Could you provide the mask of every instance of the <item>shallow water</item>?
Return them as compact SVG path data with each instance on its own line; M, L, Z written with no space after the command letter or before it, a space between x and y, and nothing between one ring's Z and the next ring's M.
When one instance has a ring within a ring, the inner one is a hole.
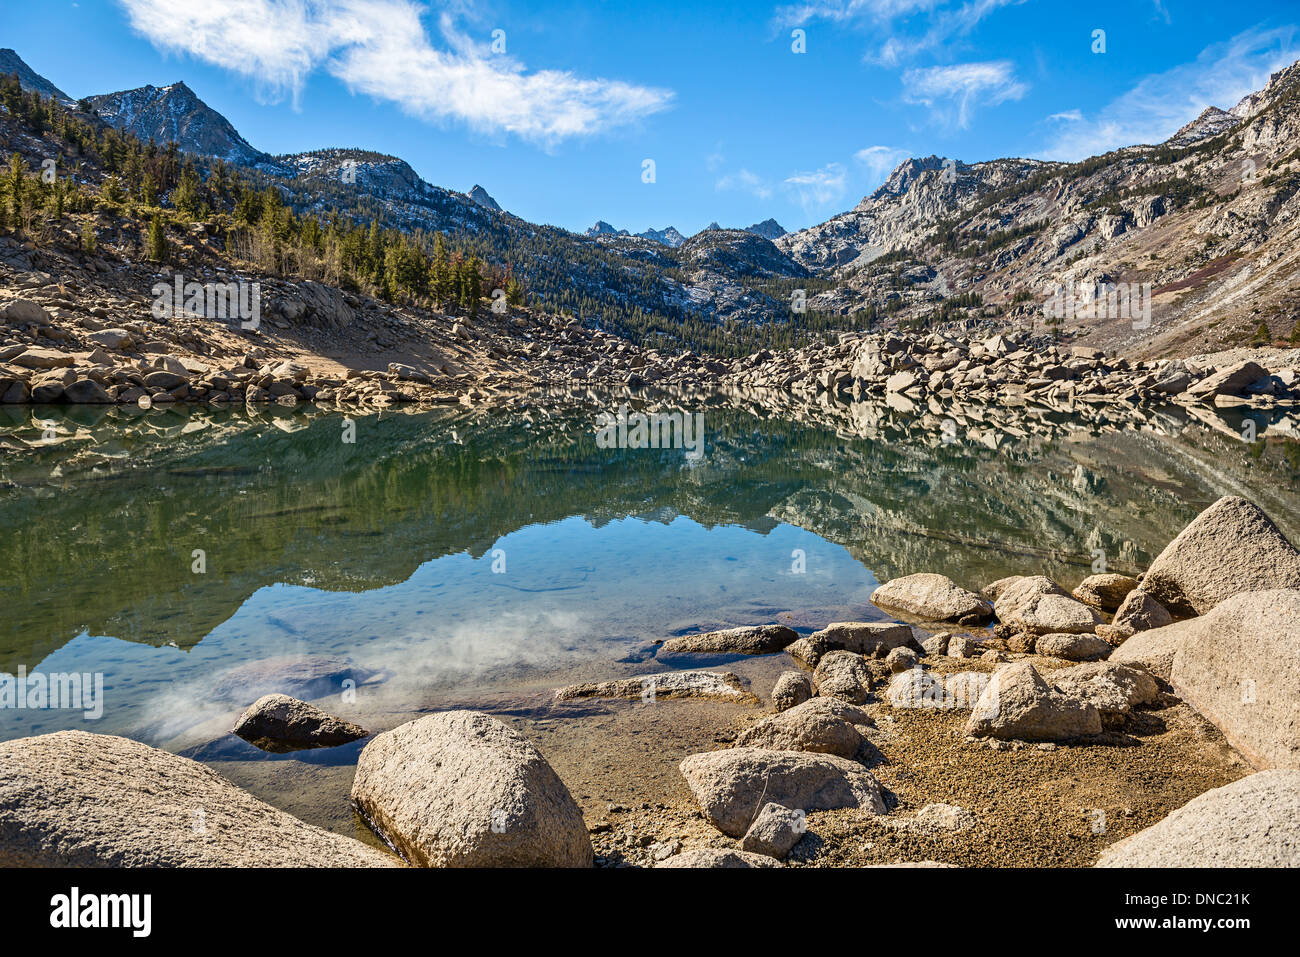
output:
M561 683L660 671L654 641L699 629L780 620L807 631L834 620L883 616L866 602L875 582L920 571L939 571L974 589L1006 574L1047 573L1071 587L1102 557L1110 570L1138 572L1198 511L1224 493L1258 499L1290 537L1300 531L1297 446L1290 423L1260 420L1257 444L1234 440L1238 420L1210 428L1180 411L1156 416L1142 431L1087 428L1060 418L1047 436L1005 430L996 449L981 441L944 441L924 419L878 408L840 408L823 422L776 420L719 404L705 409L705 455L693 462L680 450L597 448L590 411L501 413L459 409L357 416L355 443L345 442L343 415L323 410L0 408L0 539L5 543L0 594L0 672L103 674L103 715L94 720L73 709L0 709L0 739L70 728L120 734L214 762L289 762L303 768L349 768L361 746L269 756L227 733L239 711L265 690L294 692L377 731L425 711L465 704L535 718L551 714L547 690ZM776 666L741 661L736 670L763 676ZM298 788L339 788L303 772Z

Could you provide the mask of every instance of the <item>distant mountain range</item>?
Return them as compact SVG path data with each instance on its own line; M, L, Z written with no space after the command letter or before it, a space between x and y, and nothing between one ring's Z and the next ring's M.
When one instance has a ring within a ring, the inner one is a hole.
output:
M602 220L585 230L585 236L596 238L632 237L647 239L674 248L681 247L688 239L675 228L670 226L662 230L648 229L643 232L634 234L625 229L619 229ZM770 218L762 222L746 227L743 231L764 237L770 240L785 235L786 231L774 219ZM700 233L724 229L714 221Z
M1054 287L1125 283L1150 290L1151 321L1136 326L1128 317L1105 315L1074 323L1074 331L1093 342L1147 354L1168 354L1287 337L1300 310L1300 63L1273 74L1266 86L1227 109L1209 107L1160 144L1130 146L1074 163L1010 157L971 163L934 156L904 159L881 186L851 209L791 234L771 219L740 229L723 229L715 222L689 239L672 226L633 233L600 220L582 235L525 221L503 210L481 185L462 193L429 184L399 158L360 149L332 148L280 156L260 152L182 82L90 97L87 102L103 122L147 140L176 143L186 153L218 158L278 185L296 209L355 216L414 231L443 230L475 254L515 267L544 302L616 330L631 316L660 332L706 321L834 318L850 329L864 321L920 325L991 318L1014 324L1042 323L1042 302ZM23 87L72 105L71 99L9 50L0 50L0 71L16 74ZM792 294L802 289L805 313L791 310Z

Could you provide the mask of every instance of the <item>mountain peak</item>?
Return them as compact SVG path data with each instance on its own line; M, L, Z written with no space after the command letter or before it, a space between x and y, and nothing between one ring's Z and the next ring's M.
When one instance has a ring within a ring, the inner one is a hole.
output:
M502 208L487 192L481 185L475 184L468 193L469 198L482 207L498 212L503 212Z
M770 240L776 239L786 234L786 230L773 218L769 218L761 222L756 223L746 228L745 231L758 235Z
M207 106L182 80L161 88L148 85L135 89L88 97L88 101L105 122L117 129L129 132L143 140L151 140L161 144L175 141L183 152L214 156L237 165L256 166L270 162L270 157L252 147L221 114Z
M0 52L0 75L16 75L23 90L30 92L37 92L46 97L52 97L66 106L73 105L73 100L48 80L31 69L12 48L2 48Z

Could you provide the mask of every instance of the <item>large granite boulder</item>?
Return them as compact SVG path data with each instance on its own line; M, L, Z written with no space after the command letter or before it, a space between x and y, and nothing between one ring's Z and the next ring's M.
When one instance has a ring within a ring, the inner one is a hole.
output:
M994 605L995 613L1000 621L1014 629L1037 635L1056 633L1091 633L1103 620L1096 610L1072 597L1050 579L1043 576L1025 576L1001 589Z
M1260 772L1202 794L1156 824L1114 844L1101 854L1097 867L1154 868L1169 867L1225 868L1240 867L1300 868L1300 770L1271 770Z
M398 858L353 839L315 827L262 802L198 762L120 737L77 731L63 731L0 743L0 867L400 867Z
M1217 726L1228 740L1257 768L1300 768L1300 590L1289 589L1239 594L1222 602L1208 615L1196 621L1175 655L1170 679L1176 693Z
M587 867L593 864L593 851L579 806L546 760L529 741L493 717L472 711L452 711L428 715L377 736L360 755L352 791L352 803L377 833L411 863L422 866L475 867Z
M1061 741L1098 735L1102 730L1100 715L1093 705L1064 695L1052 689L1029 662L1016 662L997 669L976 703L965 729L968 735L1009 740L1038 741Z
M1112 663L1133 665L1144 669L1154 676L1166 682L1170 679L1176 653L1201 619L1190 619L1161 627L1139 632L1130 637L1111 653L1108 661Z
M1099 711L1104 727L1121 727L1134 707L1151 704L1158 699L1159 691L1155 678L1145 670L1108 661L1086 663L1051 672L1046 678L1054 688L1068 697L1091 704Z
M737 746L762 748L784 751L803 751L833 754L852 759L863 745L863 735L859 729L872 727L874 723L868 714L856 706L835 698L815 697L776 715L764 719L737 737Z
M1139 586L1138 581L1131 577L1113 573L1104 573L1088 576L1073 590L1073 596L1084 603L1096 606L1107 612L1114 612L1131 592Z
M791 809L805 811L857 808L876 814L886 813L880 786L875 777L858 763L832 755L795 751L775 751L758 748L733 748L691 755L681 762L680 769L707 820L725 834L738 838L744 835L764 804L770 801Z
M965 624L977 624L989 620L993 613L992 605L977 595L959 586L948 577L937 574L921 573L895 579L877 588L871 596L870 601L885 610L931 620L959 622Z
M1241 497L1224 496L1196 517L1153 561L1144 578L1141 588L1177 616L1205 615L1219 603L1238 593L1283 588L1300 588L1300 554L1259 507Z

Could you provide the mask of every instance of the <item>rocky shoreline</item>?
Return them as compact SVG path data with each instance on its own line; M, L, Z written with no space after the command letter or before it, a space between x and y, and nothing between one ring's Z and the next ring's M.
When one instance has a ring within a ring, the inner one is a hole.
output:
M191 276L94 259L57 263L58 278L33 266L31 256L0 239L0 404L144 404L186 402L380 407L401 403L505 403L542 389L585 392L590 389L673 395L689 403L720 393L776 407L790 399L844 401L873 397L902 412L938 413L953 420L944 435L955 438L961 403L1091 413L1126 413L1175 401L1188 407L1290 410L1300 401L1300 350L1259 349L1174 360L1131 361L1030 330L985 322L925 332L840 333L833 343L731 359L647 348L570 318L518 307L486 308L472 317L396 305L312 282L290 282L269 277L258 280L265 314L250 328L197 315L155 316L143 291L157 282L227 282L228 272L210 269Z
M233 732L269 750L326 747L367 737L352 787L351 804L394 855L296 820L254 798L196 762L113 736L60 732L0 744L0 864L22 865L603 866L730 867L796 865L1034 863L996 851L998 830L1029 793L1053 803L1051 775L1069 767L1094 791L1117 761L1171 768L1184 799L1151 820L1152 807L1107 806L1137 796L1122 789L1077 810L1075 825L1059 825L1066 860L1089 854L1098 866L1294 866L1300 863L1300 728L1293 704L1300 682L1300 555L1256 505L1228 496L1204 511L1137 577L1093 574L1069 592L1043 576L1012 577L970 591L941 575L915 574L884 583L871 600L895 621L837 622L805 636L783 625L750 626L671 639L658 647L657 662L674 670L556 689L557 708L603 698L643 714L692 702L738 710L724 747L686 753L678 768L693 805L611 806L594 821L530 738L486 713L439 711L375 735L295 699L272 692L250 705ZM710 661L774 660L783 655L799 667L781 672L765 696ZM982 753L1003 770L990 805L951 762L979 768ZM919 802L918 780L943 781L921 790L951 798Z

